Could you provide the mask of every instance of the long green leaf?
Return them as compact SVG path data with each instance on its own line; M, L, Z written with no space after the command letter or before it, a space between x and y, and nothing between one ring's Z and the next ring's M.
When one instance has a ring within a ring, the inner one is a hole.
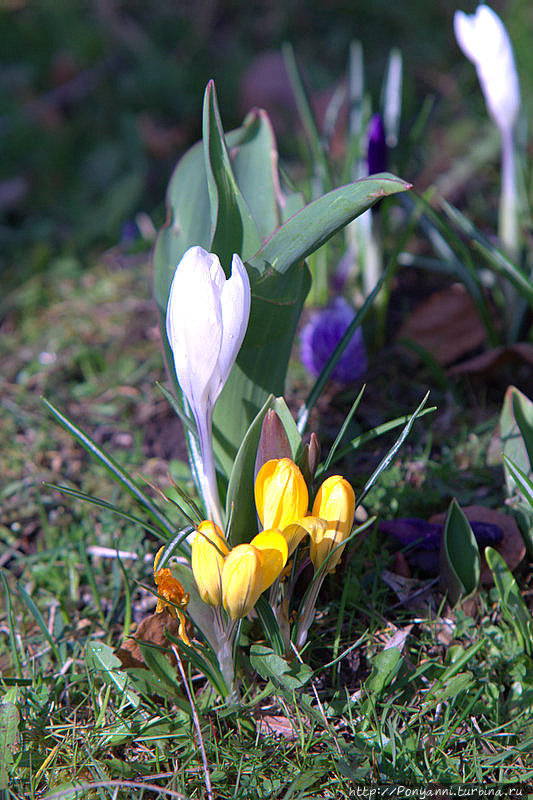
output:
M230 477L226 502L226 517L231 520L228 532L228 541L234 546L250 541L257 532L257 518L254 500L254 468L261 429L264 417L268 409L272 407L274 398L272 394L257 415L245 435L236 457Z
M235 180L220 118L214 84L210 80L205 91L203 117L203 140L208 192L211 212L212 239L210 245L210 250L217 253L228 275L233 253L239 253L245 258L260 246L261 239L250 211Z
M259 276L270 269L282 274L292 265L300 262L317 249L348 223L384 197L411 189L412 185L388 173L382 173L356 181L331 191L304 207L279 228L253 257L247 259L248 264Z
M504 454L503 457L504 463L521 494L533 509L533 483L527 475L520 469Z
M342 425L337 436L332 445L323 466L323 471L327 471L334 457L338 447L354 414L358 407L365 391L366 385L364 385L360 391Z
M74 436L77 441L92 455L99 460L119 484L123 486L152 517L170 534L174 533L174 527L166 517L147 495L142 492L132 480L129 475L84 432L50 402L46 398L42 398L44 404L59 423Z

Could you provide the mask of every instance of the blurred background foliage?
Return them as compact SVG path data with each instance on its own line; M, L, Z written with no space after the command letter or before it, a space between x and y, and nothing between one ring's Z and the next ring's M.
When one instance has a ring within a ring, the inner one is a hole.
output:
M390 47L399 47L404 57L403 126L405 137L398 147L395 167L403 178L414 180L419 173L426 186L432 178L433 139L419 137L419 146L414 148L411 133L418 123L425 129L432 123L436 146L442 151L439 129L467 109L487 121L474 71L460 53L453 38L452 19L456 4L447 2L334 0L263 0L246 4L232 0L160 0L154 3L112 0L2 0L0 7L0 240L0 274L4 290L0 311L6 311L7 293L30 276L46 276L49 270L82 267L94 254L129 236L137 213L146 212L156 228L164 219L164 190L176 160L199 135L201 100L207 79L215 78L225 129L237 126L251 105L265 105L272 113L279 137L282 158L297 159L299 130L295 125L290 90L279 65L281 43L291 41L319 113L331 88L345 76L350 42L359 39L364 47L366 88L376 106ZM532 71L530 37L533 24L530 0L491 3L509 28L523 82ZM522 86L526 112L530 99L527 85ZM476 4L466 0L459 7L472 12ZM460 140L468 135L458 126Z

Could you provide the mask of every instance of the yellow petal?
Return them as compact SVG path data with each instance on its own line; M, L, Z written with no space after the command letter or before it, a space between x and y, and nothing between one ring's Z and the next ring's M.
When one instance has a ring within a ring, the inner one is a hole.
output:
M311 517L303 517L297 522L293 523L282 530L282 534L287 542L289 558L305 536L310 534L308 519L309 520L315 519Z
M317 571L333 549L348 538L352 527L355 508L355 495L352 487L342 476L336 475L324 480L318 491L313 506L312 515L327 521L327 530L323 532L316 530L311 539L310 556ZM343 548L339 548L328 561L328 571L333 572L343 552Z
M261 593L267 589L279 576L288 559L288 549L287 542L283 535L277 530L267 530L261 532L253 538L250 544L260 550L263 557L262 570L262 586Z
M308 490L302 474L297 465L289 458L268 460L259 470L255 483L255 496L257 511L262 524L265 529L282 529L295 522L306 513L308 505Z
M215 606L221 605L222 597L222 581L221 576L225 557L229 554L229 549L221 529L211 521L207 520L199 524L191 549L191 565L198 589L203 601Z
M262 567L263 557L259 549L249 544L242 544L233 548L225 560L222 572L223 605L231 618L237 619L245 617L253 607L263 590L262 585Z

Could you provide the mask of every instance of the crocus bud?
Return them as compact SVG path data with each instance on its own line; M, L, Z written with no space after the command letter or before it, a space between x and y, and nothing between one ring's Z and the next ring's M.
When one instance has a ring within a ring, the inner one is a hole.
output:
M211 521L207 520L200 523L191 547L191 564L195 580L202 600L210 605L219 606L222 601L222 571L225 559L230 552L221 529Z
M474 15L467 15L461 11L456 11L454 15L454 30L457 41L466 56L474 63L489 112L500 130L512 129L517 117L520 105L520 96L519 83L512 48L507 32L501 20L495 12L486 5L479 5Z
M311 483L313 479L320 460L320 451L321 453L320 443L316 433L312 432L309 443L304 446L303 455L300 461L302 472L307 483Z
M368 175L384 172L387 168L387 150L385 130L383 120L379 112L372 115L368 128L368 140L367 155Z
M251 544L242 544L233 548L225 560L222 572L223 604L227 612L232 619L239 619L245 617L256 603L263 590L263 578L262 571L263 557L260 550Z
M255 497L257 512L262 524L265 529L283 529L300 518L306 513L308 505L308 490L302 474L297 465L289 458L270 460L261 467L255 482Z
M268 461L273 459L290 458L292 453L289 441L284 427L278 414L272 409L268 409L263 420L258 446L255 464L254 479L257 475L261 467Z
M311 536L310 556L316 571L320 568L333 549L347 539L351 531L355 509L355 496L352 486L340 475L330 477L323 482L318 491L313 506L312 515L327 521L327 528L324 532L317 528ZM343 548L339 548L328 561L328 571L333 572L342 554Z
M217 256L199 247L191 247L183 256L176 268L172 282L167 306L166 327L167 336L173 355L177 379L191 409L198 431L202 469L200 476L201 490L210 516L221 525L222 516L218 494L212 444L212 417L214 405L230 373L244 338L249 320L251 292L247 272L238 254L233 256L231 277L227 279Z

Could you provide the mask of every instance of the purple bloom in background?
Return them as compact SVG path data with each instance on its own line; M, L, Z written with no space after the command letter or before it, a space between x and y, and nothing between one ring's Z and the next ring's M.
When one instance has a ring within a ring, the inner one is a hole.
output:
M419 518L403 518L399 519L379 521L379 531L395 539L403 547L409 547L405 554L409 563L425 572L438 572L440 546L444 525L439 523L431 523ZM470 520L470 524L480 550L489 545L494 547L503 539L503 532L500 527L494 524L480 521Z
M386 171L388 159L387 154L386 135L383 120L379 113L375 113L371 117L368 128L368 145L367 156L368 174L370 175Z
M120 239L120 244L126 247L130 246L136 243L139 237L139 231L137 226L134 221L129 220L124 222L121 228Z
M355 316L355 311L345 299L341 297L335 299L328 307L313 312L300 334L300 357L303 364L312 375L318 376L330 358L339 342ZM334 380L346 384L357 380L367 371L367 361L365 347L361 328L359 326L355 331L330 377Z

